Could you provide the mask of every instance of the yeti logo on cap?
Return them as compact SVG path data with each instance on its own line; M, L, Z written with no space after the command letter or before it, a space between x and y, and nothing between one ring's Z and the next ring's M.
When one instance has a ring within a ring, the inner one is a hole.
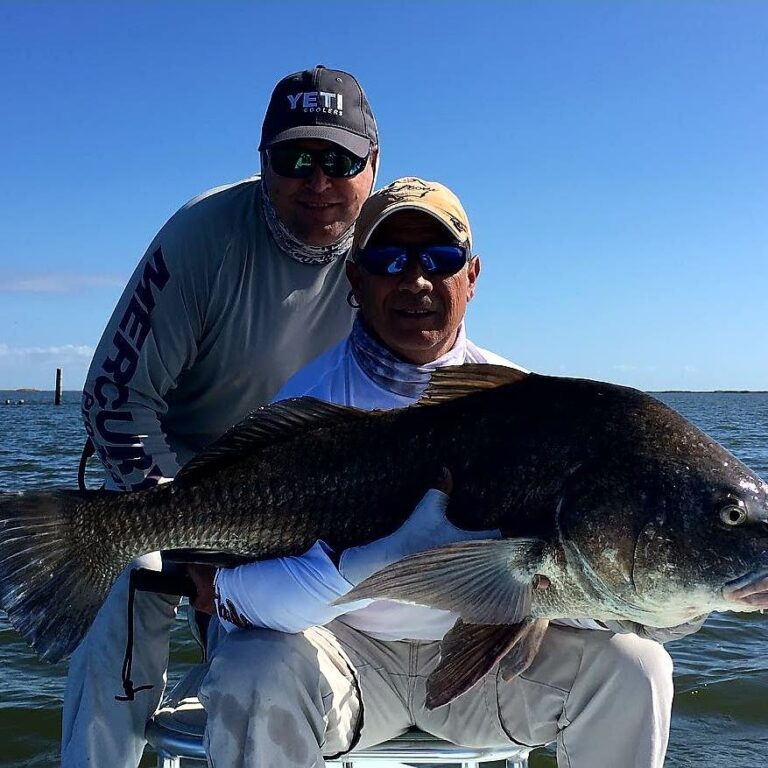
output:
M301 108L305 113L318 112L342 116L343 114L343 95L339 93L320 91L309 91L286 95L292 111Z

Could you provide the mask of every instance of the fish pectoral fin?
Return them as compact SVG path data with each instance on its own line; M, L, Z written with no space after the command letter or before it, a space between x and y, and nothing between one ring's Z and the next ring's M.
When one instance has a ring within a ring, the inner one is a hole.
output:
M528 626L537 620L526 619L513 625L499 625L469 624L459 619L441 641L440 650L441 657L437 666L429 676L426 683L426 708L431 710L449 703L479 682L527 634Z
M544 542L538 538L477 540L456 543L406 557L374 573L335 603L341 604L360 599L391 599L456 612L469 624L516 624L528 615L531 602L531 580L542 557Z
M549 624L549 619L530 619L523 622L526 626L522 628L515 642L500 663L500 672L503 679L509 682L526 670L534 660L538 652Z

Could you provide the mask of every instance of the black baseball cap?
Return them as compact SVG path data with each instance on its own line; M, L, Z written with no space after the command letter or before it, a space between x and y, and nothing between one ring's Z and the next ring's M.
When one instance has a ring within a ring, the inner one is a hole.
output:
M378 133L376 123L364 92L356 78L347 72L330 69L318 64L315 68L289 75L278 82L272 94L264 119L259 150L264 150L277 143L297 139L318 139L330 141L343 147L359 157L367 156L372 144L378 144Z

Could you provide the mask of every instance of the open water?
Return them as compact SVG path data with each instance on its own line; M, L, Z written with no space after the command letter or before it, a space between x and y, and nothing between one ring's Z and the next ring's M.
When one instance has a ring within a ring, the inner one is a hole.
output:
M674 658L676 696L670 746L666 765L670 768L696 767L768 768L768 616L723 614L711 617L702 631L667 646ZM65 392L63 405L54 407L52 392L0 392L0 492L59 485L73 486L84 435L79 417L79 393ZM66 665L40 663L0 613L0 766L27 766L31 768L53 768L58 765L59 720ZM658 396L724 445L762 477L768 480L768 394L683 393ZM174 632L171 678L178 678L199 656L180 619ZM532 758L531 768L556 765L552 756L541 751ZM91 488L100 482L95 466L88 473ZM148 755L142 765L154 765Z

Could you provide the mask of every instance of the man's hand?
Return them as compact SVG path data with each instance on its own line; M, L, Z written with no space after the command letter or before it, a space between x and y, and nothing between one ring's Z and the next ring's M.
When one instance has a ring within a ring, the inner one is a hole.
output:
M744 607L748 610L768 609L768 573L763 572L756 575L752 574L729 584L723 590L724 598ZM739 610L735 606L733 610Z
M405 522L393 533L367 544L346 549L342 552L339 562L339 570L343 577L353 585L358 584L373 573L409 555L429 550L455 541L457 537L456 530L447 520L446 513L453 487L453 480L449 470L443 467L440 473Z
M216 572L216 568L210 565L192 564L187 564L187 570L188 574L194 583L197 591L196 596L190 600L190 604L197 610L212 615L216 612L214 600L214 579Z

